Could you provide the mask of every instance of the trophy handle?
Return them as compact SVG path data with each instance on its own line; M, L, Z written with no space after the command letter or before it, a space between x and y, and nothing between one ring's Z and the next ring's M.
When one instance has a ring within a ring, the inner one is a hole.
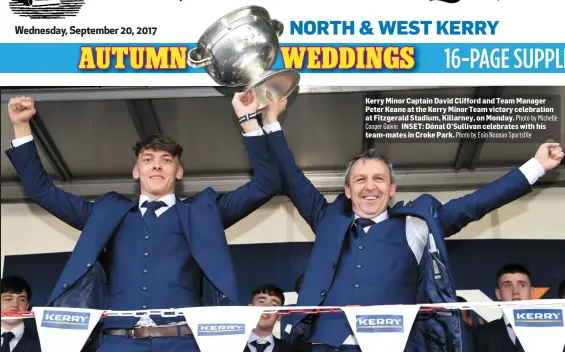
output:
M281 36L284 30L284 25L280 21L273 19L269 21L271 25L274 30L279 37Z
M211 60L211 57L208 57L201 60L195 60L192 58L193 54L197 48L198 47L194 47L194 48L190 50L187 56L187 63L190 67L195 68L200 68L207 65Z

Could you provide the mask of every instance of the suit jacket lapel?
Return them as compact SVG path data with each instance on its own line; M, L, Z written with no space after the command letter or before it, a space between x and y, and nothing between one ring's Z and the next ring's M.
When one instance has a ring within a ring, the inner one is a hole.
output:
M189 229L189 219L190 209L190 205L191 204L180 201L181 200L177 198L177 210L181 224L190 248L192 248L191 243L191 241Z
M115 202L110 203L106 210L109 217L103 222L102 228L100 228L100 233L103 237L102 247L100 248L98 254L103 248L105 246L128 212L139 204L139 199L129 200L125 201L125 197L123 201L119 202Z
M17 344L12 352L30 352L31 350L31 341L29 341L25 339L22 336L22 338Z
M35 341L33 336L26 328L22 337L15 347L13 351L11 352L37 352L32 350L34 345L39 345L39 341L37 336Z
M239 304L235 271L231 259L228 245L220 216L216 207L215 200L206 193L202 193L193 199L191 203L183 202L177 208L181 224L195 260L209 280L222 294L228 297L231 302Z
M499 335L499 347L503 349L504 350L514 351L515 350L515 346L511 339L509 335L508 330L503 318L499 318L501 319L498 319L497 329L499 330L498 337Z
M350 230L350 225L351 227L354 217L353 212L348 211L343 213L342 212L337 230L337 242L339 245L335 247L337 251L334 255L334 258L339 258L344 243L347 239L347 236Z

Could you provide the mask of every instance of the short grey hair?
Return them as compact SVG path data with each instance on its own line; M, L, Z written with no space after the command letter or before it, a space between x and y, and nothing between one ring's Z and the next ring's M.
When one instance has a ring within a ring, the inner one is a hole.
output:
M392 164L387 157L381 154L377 153L375 149L370 149L359 154L348 163L346 167L345 176L345 184L349 186L350 171L355 162L359 160L378 160L384 162L389 170L390 175L391 183L395 183L395 176L394 169Z

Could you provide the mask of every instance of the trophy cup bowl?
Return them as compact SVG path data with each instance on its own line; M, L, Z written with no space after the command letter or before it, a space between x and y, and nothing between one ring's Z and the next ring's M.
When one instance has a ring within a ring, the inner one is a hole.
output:
M259 110L269 105L270 101L265 94L267 90L279 101L289 96L297 88L300 78L299 73L291 69L279 70L270 70L276 59L279 48L279 37L283 32L284 26L281 22L271 18L266 9L258 6L249 6L232 11L224 16L207 29L200 38L195 48L191 49L188 54L187 62L190 67L197 68L203 67L217 84L228 87L245 87L245 92L255 90L260 103Z

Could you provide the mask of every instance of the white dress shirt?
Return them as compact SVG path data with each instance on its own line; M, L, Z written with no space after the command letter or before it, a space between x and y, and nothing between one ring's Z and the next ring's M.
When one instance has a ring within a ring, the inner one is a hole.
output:
M10 351L13 351L15 347L21 339L24 333L25 327L23 322L11 330L10 331L15 335L12 339L9 344L10 348ZM1 327L1 332L2 334L9 331L2 327ZM0 343L0 347L4 342L4 337L0 338L1 342Z
M251 346L251 342L258 340L262 340L270 342L270 345L266 348L264 352L273 352L275 342L272 334L267 337L263 338L261 338L254 333L252 331L249 337L247 345L250 351L251 352L257 352L257 350L252 344Z
M503 315L503 319L506 327L507 329L508 334L514 345L516 344L516 336L517 338L515 331L514 331L512 326L505 315Z

